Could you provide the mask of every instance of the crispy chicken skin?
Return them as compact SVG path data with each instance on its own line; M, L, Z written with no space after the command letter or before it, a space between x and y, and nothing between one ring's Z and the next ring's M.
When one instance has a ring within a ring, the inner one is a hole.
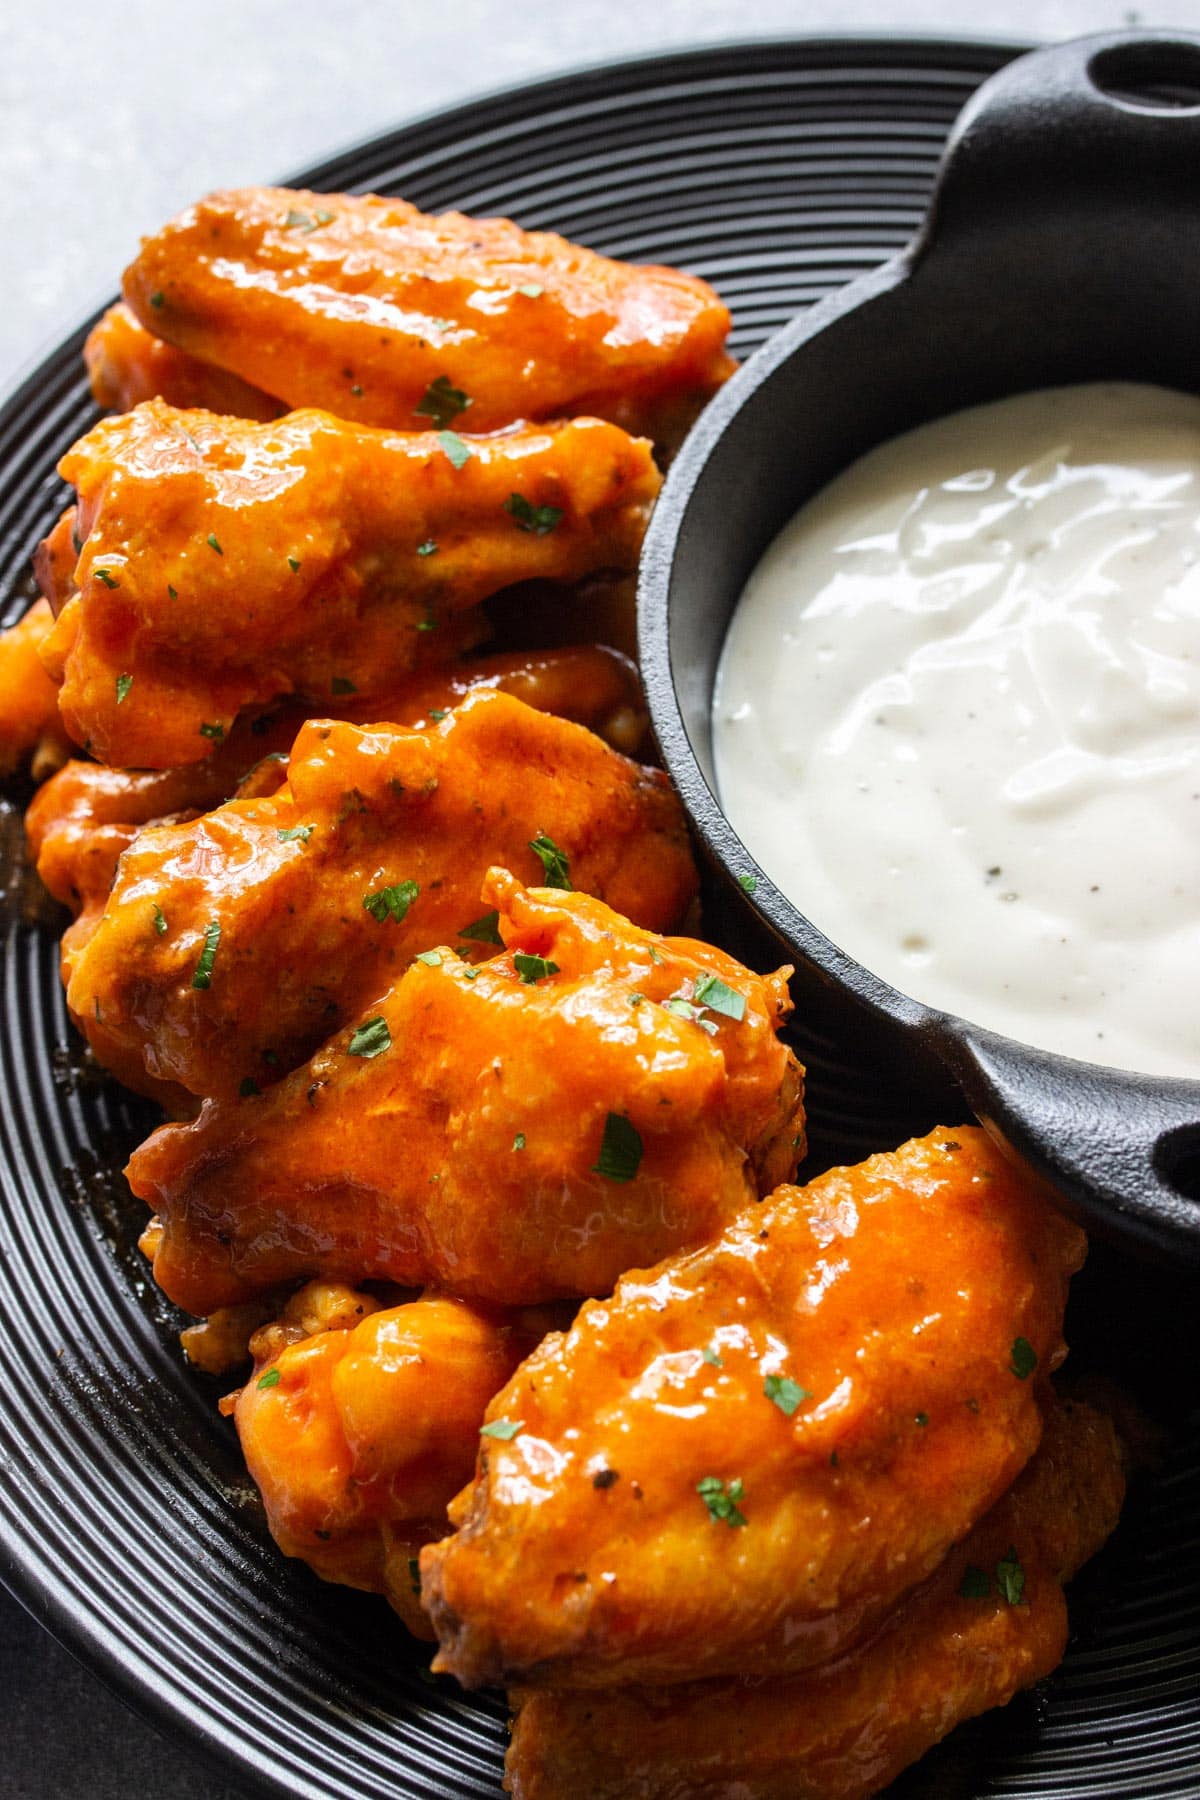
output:
M542 714L506 694L484 690L424 730L316 720L304 724L294 743L283 787L263 798L235 800L195 820L144 829L125 850L102 918L78 955L68 987L68 1006L102 1063L130 1085L167 1081L204 1096L235 1097L245 1079L265 1084L297 1065L395 980L418 951L455 939L479 917L479 891L491 864L501 860L532 881L543 872L531 843L546 833L569 860L572 881L652 930L678 924L696 891L696 875L681 810L665 776L622 757L578 725ZM195 980L206 941L218 934L207 979Z
M149 330L298 407L316 405L358 422L413 431L427 421L425 396L438 381L450 390L438 421L485 432L518 420L591 413L654 437L674 439L734 366L724 348L730 313L706 282L672 269L619 264L548 233L528 233L506 219L475 220L454 212L429 218L402 200L249 188L211 194L146 241L124 277L124 298Z
M789 1009L784 971L762 979L711 946L641 931L592 897L543 887L527 892L505 871L492 872L482 902L497 909L505 951L472 967L444 946L417 960L362 1020L262 1097L206 1104L194 1125L162 1127L133 1157L127 1171L133 1190L163 1217L155 1239L154 1275L172 1300L198 1314L248 1298L257 1290L298 1278L383 1279L513 1306L607 1291L633 1260L702 1241L793 1168L804 1143L800 1069L775 1033ZM662 1004L713 975L744 997L744 1016L705 1015L712 1031ZM614 1130L626 1148L616 1164L604 1150Z
M285 410L283 404L232 374L175 348L145 328L123 302L107 310L88 336L83 353L93 397L100 408L124 412L145 401L159 398L179 408L197 408L256 420L272 420Z
M29 762L37 780L59 767L71 748L59 718L56 687L44 672L37 649L53 625L52 611L44 598L34 602L21 619L0 634L0 776L8 776Z
M317 706L339 691L383 696L413 667L453 659L455 618L470 620L482 599L522 579L577 580L599 569L633 569L659 479L648 445L601 421L582 419L490 437L445 442L435 433L388 434L306 411L266 425L150 402L97 426L64 457L59 470L77 490L80 553L71 593L41 651L68 732L101 762L158 769L208 757L241 711L292 692Z
M307 1289L289 1303L282 1320L256 1333L254 1374L238 1396L234 1417L250 1474L262 1495L272 1535L285 1555L302 1558L325 1580L385 1594L410 1628L426 1639L433 1634L419 1603L415 1558L421 1546L445 1531L446 1506L473 1470L486 1403L550 1326L551 1315L482 1309L436 1294L384 1309L371 1296L342 1289L341 1317L313 1335L293 1319L312 1305ZM330 1311L328 1290L320 1295L320 1311Z
M713 1244L621 1281L611 1301L584 1307L569 1335L549 1337L488 1411L522 1426L512 1440L486 1442L476 1483L451 1513L462 1529L422 1558L425 1599L443 1645L437 1666L472 1687L495 1681L568 1687L794 1671L825 1659L864 1635L998 1499L1038 1446L1045 1379L1065 1354L1061 1325L1069 1277L1084 1258L1083 1234L1057 1214L978 1129L955 1128L822 1176L805 1188L784 1187L734 1221ZM1036 1372L1014 1373L1017 1340L1030 1345Z
M705 1682L667 1689L617 1689L596 1693L526 1691L514 1697L518 1708L505 1783L514 1800L792 1800L864 1800L877 1793L962 1720L1009 1701L1015 1693L1049 1674L1065 1652L1068 1620L1061 1586L1103 1543L1117 1523L1124 1487L1119 1450L1109 1419L1087 1407L1062 1404L1051 1409L1041 1447L1014 1486L866 1646L806 1674L755 1682ZM1015 1604L1003 1593L995 1571L1013 1566L1013 1551L1024 1588Z

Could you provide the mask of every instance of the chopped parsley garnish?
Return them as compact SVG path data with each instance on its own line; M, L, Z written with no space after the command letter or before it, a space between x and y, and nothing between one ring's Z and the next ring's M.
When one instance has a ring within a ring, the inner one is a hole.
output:
M631 1180L637 1175L643 1155L643 1144L639 1134L628 1118L621 1114L608 1112L599 1155L593 1171L608 1179L622 1182Z
M362 906L377 922L382 923L389 918L398 923L402 923L409 909L420 893L419 885L415 881L407 880L363 895Z
M746 1003L745 995L730 988L715 975L705 975L695 984L694 997L697 1004L739 1022L744 1018Z
M473 404L472 398L464 391L454 386L447 376L441 374L431 382L421 400L413 410L416 415L431 419L436 426L443 429L449 426L455 418Z
M988 1599L991 1593L991 1581L984 1570L973 1564L967 1566L960 1581L958 1592L961 1597L968 1599Z
M459 938L477 942L502 946L503 941L499 933L498 927L499 911L491 911L458 931Z
M514 956L514 966L523 983L532 984L559 971L559 965L538 955L518 952Z
M512 1421L502 1418L491 1421L480 1428L480 1436L506 1441L512 1440L522 1428L523 1421Z
M443 429L437 432L438 442L455 469L460 471L472 455L471 447L455 432Z
M301 560L289 554L287 558L288 566L293 573L298 572L301 567Z
M929 1416L925 1411L921 1411L915 1414L915 1422L918 1427L926 1427L929 1423Z
M431 608L427 613L426 618L418 622L416 628L418 632L430 632L437 629L438 622L435 614Z
M758 882L757 876L749 872L744 872L738 876L738 885L748 894L755 894Z
M518 1132L514 1137L512 1147L513 1152L522 1151L526 1148L526 1135L522 1132Z
M218 919L213 919L206 928L201 953L191 981L192 989L208 989L211 984L211 978L221 934L221 925Z
M315 824L307 824L290 828L280 828L277 833L279 842L298 841L306 845L315 830Z
M421 557L427 557L437 553L439 547L436 541L428 538L417 547L416 554Z
M555 529L563 518L563 509L550 505L533 506L523 495L513 492L504 503L504 509L513 519L520 530L538 535L546 535Z
M1023 1601L1026 1578L1015 1548L1011 1547L1005 1555L996 1565L996 1582L1000 1593L1009 1606L1021 1605Z
M217 742L221 741L225 735L225 726L221 723L201 723L199 730L201 736Z
M765 1378L763 1385L764 1395L777 1406L784 1415L791 1418L803 1401L812 1397L811 1392L806 1390L789 1378L777 1375L770 1375Z
M534 283L519 285L516 291L521 294L532 299L540 297L545 291L541 285Z
M654 944L650 944L648 948L651 961L656 964L662 964L665 960L660 950Z
M380 1015L366 1021L355 1030L349 1042L348 1053L353 1056L370 1059L388 1050L392 1042L387 1021Z
M330 223L334 217L333 213L326 210L317 210L311 218L306 212L294 209L288 211L284 224L284 229L299 229L306 233L310 233L322 225Z
M177 591L173 585L169 583L167 585L167 591L168 595L171 600L175 600L179 597Z
M154 929L157 935L164 935L168 928L168 923L160 905L155 904L153 908L153 921Z
M696 1489L708 1510L711 1522L725 1522L731 1529L744 1527L748 1522L740 1509L740 1502L745 1498L743 1482L738 1477L727 1484L716 1476L706 1476L697 1483Z
M118 588L120 584L108 569L103 567L93 567L94 577L109 589L114 590Z
M331 683L331 691L333 695L350 695L358 691L355 683L344 676L333 676Z
M545 878L544 885L569 892L574 891L570 877L568 857L546 833L540 833L529 845L542 863Z
M239 1094L241 1098L255 1097L261 1095L261 1090L253 1078L247 1076L240 1081Z
M442 958L440 952L436 950L430 950L417 954L416 960L429 967L442 967Z
M722 1359L714 1344L710 1344L702 1351L702 1358L705 1363L722 1370L723 1366Z
M1038 1357L1031 1344L1024 1336L1018 1336L1013 1343L1010 1355L1010 1370L1019 1380L1025 1380L1037 1369Z
M266 1371L257 1381L256 1385L259 1390L271 1389L279 1385L281 1377L279 1368L275 1366Z
M697 1025L710 1035L715 1035L718 1028L715 1022L707 1019L703 1015L703 1009L690 1000L681 992L677 992L662 1003L663 1009L675 1016Z
M149 296L149 304L156 309L161 309L165 303L165 295L161 290L157 290Z
M419 1596L421 1592L421 1585L419 1567L419 1561L411 1556L408 1560L408 1570L412 1594Z
M132 688L134 679L132 673L123 673L118 675L115 682L116 702L119 706L124 702Z
M215 533L210 532L206 539L208 546L216 553L223 556L223 549Z
M350 391L353 397L362 397L364 392L363 387L358 383L354 383L351 387Z
M442 722L448 715L448 709L442 708L432 708L429 713L429 717L433 722L438 723Z

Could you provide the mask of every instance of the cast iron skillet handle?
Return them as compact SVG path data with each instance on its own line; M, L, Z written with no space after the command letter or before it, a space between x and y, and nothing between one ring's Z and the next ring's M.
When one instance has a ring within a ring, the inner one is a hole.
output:
M937 1047L959 1081L972 1110L990 1132L1051 1183L1083 1225L1136 1238L1176 1266L1200 1269L1200 1200L1194 1199L1200 1155L1200 1083L1127 1074L1050 1056L958 1020L943 1017L932 1028Z
M1193 216L1200 159L1200 35L1184 32L1105 32L1024 55L984 82L959 116L945 153L931 206L911 253L916 261L941 238L994 232L1008 219L1027 233L1031 216L1061 214L1069 236L1086 233L1102 208L1110 221L1123 200L1144 217L1147 196L1153 193L1157 207L1174 199Z

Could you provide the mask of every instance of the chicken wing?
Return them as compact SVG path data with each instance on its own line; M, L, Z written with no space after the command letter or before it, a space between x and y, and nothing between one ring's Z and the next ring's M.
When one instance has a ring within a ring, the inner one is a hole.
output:
M677 270L617 263L548 233L527 233L506 219L473 220L455 212L430 218L402 200L250 188L211 194L145 242L124 278L124 298L149 330L297 406L320 406L349 419L411 431L431 419L486 431L518 421L591 413L659 439L677 440L703 402L735 367L725 350L730 314L707 283Z
M608 1290L629 1265L703 1240L794 1167L803 1145L799 1066L775 1034L789 1008L784 972L762 979L711 946L640 931L591 896L545 888L525 892L510 874L494 871L483 901L496 909L506 951L472 967L445 947L425 952L365 1017L268 1093L242 1102L208 1102L194 1124L161 1128L133 1157L127 1171L133 1190L163 1216L153 1255L156 1279L172 1299L197 1314L246 1299L261 1289L296 1279L383 1279L513 1306Z
M1045 1379L1066 1352L1061 1333L1068 1278L1083 1260L1084 1238L976 1129L955 1128L821 1177L804 1189L783 1188L736 1220L715 1243L620 1283L611 1302L584 1307L569 1335L549 1338L488 1411L519 1429L486 1440L476 1483L452 1514L462 1529L422 1558L425 1597L443 1647L437 1665L471 1687L494 1681L567 1686L675 1682L709 1674L775 1674L811 1666L863 1636L996 1501L1038 1446Z
M28 762L38 781L59 767L72 748L59 719L56 686L44 672L37 649L54 624L49 605L44 598L34 602L21 619L0 634L0 776L9 776Z
M646 444L605 423L584 419L468 441L451 434L388 435L310 411L265 424L175 410L155 400L95 427L59 465L79 494L77 583L41 652L50 675L62 684L58 704L67 730L102 762L156 769L201 760L225 737L239 712L293 692L317 704L336 694L384 695L417 664L446 663L463 647L453 634L486 596L523 579L576 580L600 568L633 569L659 479Z
M326 1316L316 1333L296 1320L315 1307L310 1289L290 1300L279 1323L265 1327L252 1338L255 1371L237 1399L234 1415L248 1469L262 1496L272 1534L284 1554L303 1559L325 1580L385 1594L411 1629L424 1638L433 1635L420 1605L415 1559L421 1546L445 1532L446 1506L473 1469L486 1404L553 1322L550 1313L489 1311L434 1294L388 1309L365 1293L323 1288L315 1309Z
M165 1080L202 1096L236 1096L246 1080L263 1084L297 1065L396 978L419 950L462 937L478 918L480 888L490 866L500 860L536 879L552 851L572 881L652 930L679 923L696 889L696 877L681 809L665 776L618 755L584 728L536 711L506 694L481 690L425 730L314 720L300 729L288 763L286 783L272 796L231 802L191 822L143 829L125 851L102 918L76 958L67 1004L101 1062L133 1087Z
M706 1682L667 1689L617 1689L596 1693L526 1691L520 1695L505 1784L515 1800L731 1800L868 1800L961 1721L1000 1704L1052 1671L1066 1647L1067 1619L1062 1585L1101 1546L1116 1525L1125 1489L1118 1446L1108 1418L1087 1407L1066 1405L1051 1409L1043 1442L1026 1471L936 1572L861 1649L802 1675L743 1683Z
M281 403L230 373L179 350L146 329L123 302L109 308L91 331L84 345L84 359L94 400L101 408L124 412L147 400L159 398L178 408L199 408L250 419L271 420L286 410Z

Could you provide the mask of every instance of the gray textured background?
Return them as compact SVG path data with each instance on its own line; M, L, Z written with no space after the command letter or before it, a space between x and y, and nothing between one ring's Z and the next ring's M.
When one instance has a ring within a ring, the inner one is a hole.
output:
M1103 0L959 0L692 0L351 0L160 0L151 5L3 0L4 44L0 65L0 184L9 250L0 320L0 388L115 286L138 238L208 188L271 179L404 119L500 86L609 58L753 36L914 31L1033 40L1133 24L1200 28L1200 0L1162 0L1151 10ZM136 1721L0 1592L0 1795L5 1800L124 1800L143 1793L157 1800L239 1800L198 1762Z

